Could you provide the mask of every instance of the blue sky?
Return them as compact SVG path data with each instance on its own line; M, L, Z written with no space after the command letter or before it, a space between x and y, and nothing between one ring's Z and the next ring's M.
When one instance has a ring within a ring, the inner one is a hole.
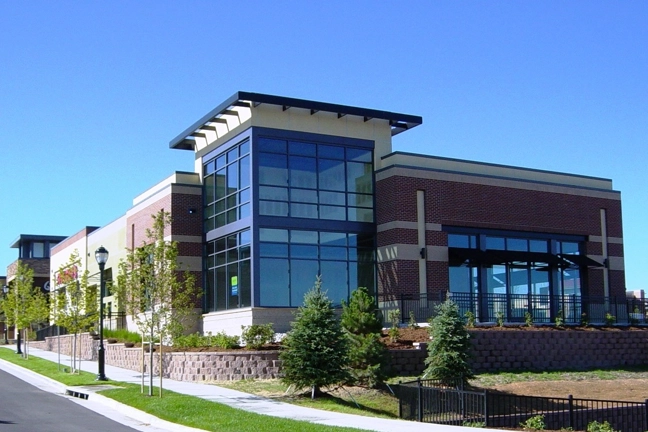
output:
M243 2L179 1L99 2L46 1L0 2L0 161L3 173L0 188L0 273L17 258L17 250L8 247L19 234L71 235L87 225L104 225L126 212L135 196L177 170L193 171L192 152L168 149L168 141L236 91L243 90L367 107L423 116L423 125L395 138L395 150L610 178L622 193L627 289L648 289L641 272L648 236L644 227L648 198L644 177L648 158L648 1L404 1L400 2L340 1L258 1Z

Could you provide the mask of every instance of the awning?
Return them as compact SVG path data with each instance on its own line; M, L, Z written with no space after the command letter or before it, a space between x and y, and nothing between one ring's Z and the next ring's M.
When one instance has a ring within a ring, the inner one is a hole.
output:
M581 267L603 267L604 265L590 258L585 255L559 254L558 254L559 257L568 262L574 265Z
M542 252L514 251L506 250L493 250L483 251L478 249L466 248L449 248L449 263L454 266L463 265L473 266L505 264L517 262L526 262L545 263L549 265L561 267L570 267L574 266L585 267L602 267L602 264L584 255L554 254Z
M482 261L484 256L484 252L478 249L462 248L448 248L449 257L449 261L450 265L457 266L464 264L471 266L475 266L479 265Z

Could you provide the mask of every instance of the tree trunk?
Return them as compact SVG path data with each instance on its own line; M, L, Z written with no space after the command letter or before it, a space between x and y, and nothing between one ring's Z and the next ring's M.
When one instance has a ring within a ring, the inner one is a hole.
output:
M312 387L311 395L311 399L315 399L317 396L321 396L322 394L321 390L318 386L314 385Z

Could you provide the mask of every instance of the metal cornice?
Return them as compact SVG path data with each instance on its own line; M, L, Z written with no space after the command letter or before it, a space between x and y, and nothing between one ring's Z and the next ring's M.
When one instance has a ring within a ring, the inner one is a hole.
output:
M321 111L335 113L340 118L348 115L361 117L365 122L371 119L388 120L392 129L392 136L422 124L421 116L416 116L385 111L329 103L264 94L239 91L226 100L176 137L169 144L170 148L193 150L191 136L209 122L219 122L219 116L235 113L230 108L234 106L247 107L265 104L280 106L284 111L290 108L298 108L310 110L311 115Z

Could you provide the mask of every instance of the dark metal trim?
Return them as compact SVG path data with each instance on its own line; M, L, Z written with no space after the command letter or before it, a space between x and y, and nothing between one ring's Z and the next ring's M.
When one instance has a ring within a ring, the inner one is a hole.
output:
M233 106L249 106L248 100L255 107L263 103L280 106L285 109L290 108L299 108L311 110L311 114L320 111L335 113L340 117L347 115L352 115L364 118L372 118L384 120L388 120L395 128L392 135L422 124L422 117L385 111L329 103L264 94L239 91L223 102L169 142L170 148L178 149L193 150L186 138L191 135L205 124Z

